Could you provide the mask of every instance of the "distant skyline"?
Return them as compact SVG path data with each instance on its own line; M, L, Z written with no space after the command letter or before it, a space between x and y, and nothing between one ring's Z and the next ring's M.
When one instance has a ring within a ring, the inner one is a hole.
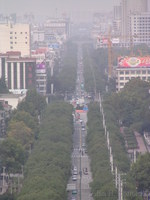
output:
M112 10L114 5L118 5L120 1L121 0L0 0L0 13L5 14L16 13L19 15L26 13L32 13L36 15L48 15L52 16L57 14L59 15L63 13L69 14L73 12L81 12L81 11L85 12L102 11L106 12Z

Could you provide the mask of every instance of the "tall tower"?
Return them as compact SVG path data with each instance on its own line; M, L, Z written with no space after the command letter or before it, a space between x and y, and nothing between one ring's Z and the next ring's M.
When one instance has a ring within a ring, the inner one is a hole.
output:
M121 19L122 23L121 30L121 35L124 36L130 36L130 14L137 13L146 12L147 10L147 1L150 1L148 0L121 0Z

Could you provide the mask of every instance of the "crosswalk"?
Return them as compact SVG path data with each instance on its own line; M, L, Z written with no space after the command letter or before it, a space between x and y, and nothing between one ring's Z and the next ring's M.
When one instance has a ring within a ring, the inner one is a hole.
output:
M84 151L86 150L83 148L79 149L77 148L73 150L72 157L75 157L80 158L80 156L83 157L88 157L86 153Z

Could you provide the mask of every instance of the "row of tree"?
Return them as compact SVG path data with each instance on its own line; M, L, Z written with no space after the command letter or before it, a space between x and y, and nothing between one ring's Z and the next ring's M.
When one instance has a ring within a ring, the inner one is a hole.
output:
M33 146L34 142L38 135L39 129L38 114L45 108L46 104L45 98L39 95L35 90L30 90L32 91L28 91L25 100L18 105L18 109L14 110L12 114L8 123L8 125L6 137L1 143L0 148L0 160L1 168L5 167L7 172L10 173L16 173L21 172L22 167L27 159L29 154Z
M105 50L99 49L101 50L93 51L93 50L89 45L85 45L84 47L83 45L83 59L84 71L85 89L88 93L90 93L94 94L96 89L96 91L104 91L106 86L107 78L105 72L105 67L103 66L107 66L108 61L107 56L107 51ZM104 59L99 59L102 58Z
M67 182L70 175L71 163L71 156L70 158L72 147L72 135L73 131L72 106L66 103L61 102L57 103L52 103L47 107L46 112L44 112L42 121L40 129L39 138L34 146L34 148L25 168L25 179L24 184L22 190L17 199L18 200L42 200L40 199L47 200L51 199L58 200L67 199L67 195L66 190Z
M65 94L66 92L71 93L75 91L76 82L77 72L77 45L73 43L70 41L69 41L65 44L64 45L64 50L62 54L62 59L60 64L60 68L57 67L55 68L54 79L55 92L61 94Z
M114 184L113 177L111 173L109 157L107 146L106 139L104 132L102 121L102 115L100 114L99 107L98 103L92 103L89 105L88 120L88 124L87 122L88 130L87 141L88 147L88 151L91 161L91 168L93 177L93 181L91 184L92 193L95 200L101 199L108 200L113 199L117 199L117 191Z

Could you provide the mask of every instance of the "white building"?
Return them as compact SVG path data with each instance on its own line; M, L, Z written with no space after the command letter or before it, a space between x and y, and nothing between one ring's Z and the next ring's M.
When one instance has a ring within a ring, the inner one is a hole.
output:
M130 25L131 35L136 36L134 37L133 38L133 43L136 44L142 44L144 43L148 45L149 47L150 45L150 12L145 12L143 13L136 13L131 15L130 18Z
M29 24L16 24L9 23L5 24L0 24L0 51L1 53L5 53L8 51L20 51L22 56L30 56L30 28Z
M33 43L38 42L44 42L44 41L45 37L44 39L45 33L43 30L33 30L32 35L32 41Z
M134 78L140 77L139 78L142 80L146 81L150 81L150 57L120 57L118 60L118 67L116 69L116 90L119 91L123 88L128 81Z
M16 109L18 105L18 102L19 104L22 100L23 102L23 100L26 96L26 94L0 94L0 101L3 101L8 102L6 103L12 107L12 109Z
M130 14L137 12L141 13L142 12L146 12L147 10L147 0L121 0L121 26L122 24L121 29L121 35L124 37L130 36L130 25L129 21L130 19Z

